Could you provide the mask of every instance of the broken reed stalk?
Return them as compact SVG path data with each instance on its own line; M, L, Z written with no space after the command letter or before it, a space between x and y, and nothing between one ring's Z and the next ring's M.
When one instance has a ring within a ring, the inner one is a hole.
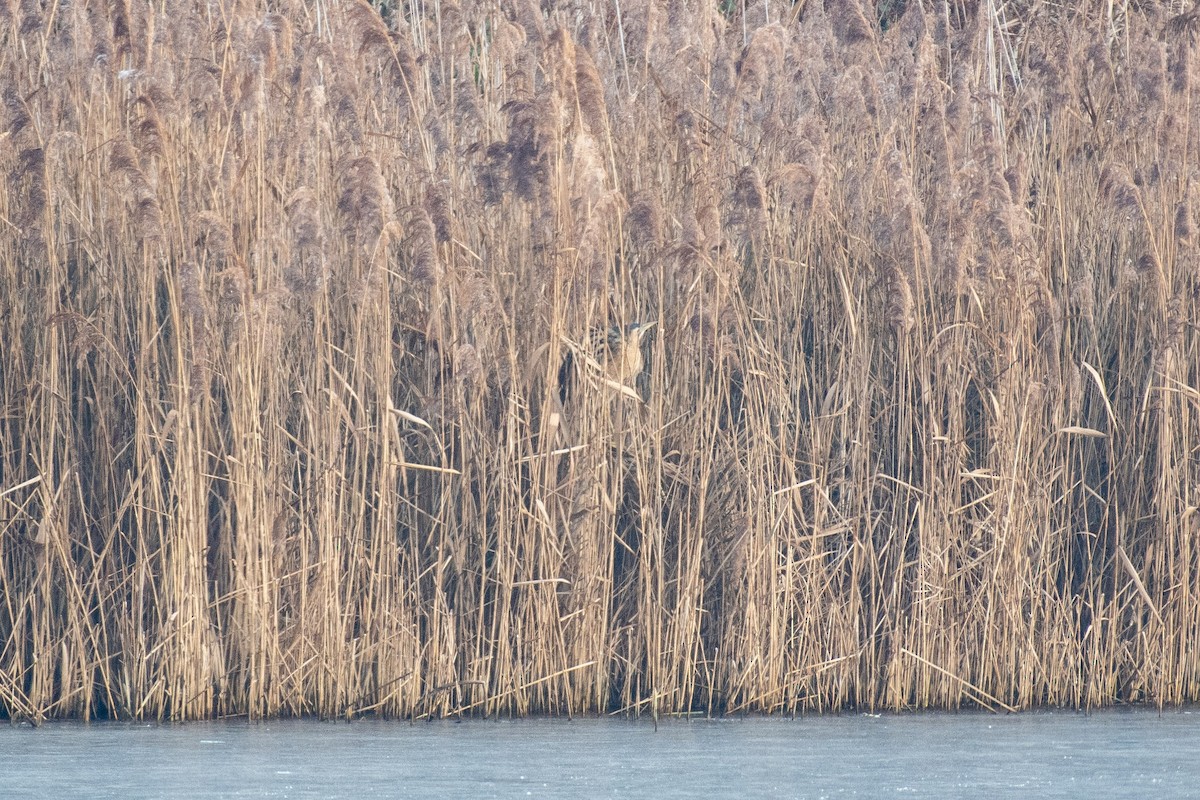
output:
M209 716L749 712L1189 702L1200 696L1200 575L1193 544L1200 520L1200 280L1192 180L1195 19L1140 7L1118 21L1033 2L1029 24L940 2L911 2L878 18L873 5L644 3L566 14L447 0L389 19L361 0L333 5L317 24L299 3L239 7L218 23L202 8L58 7L53 25L29 4L0 18L0 176L0 709L10 717L204 718ZM569 343L636 321L655 321L639 377L615 382L594 352L570 394L558 385Z

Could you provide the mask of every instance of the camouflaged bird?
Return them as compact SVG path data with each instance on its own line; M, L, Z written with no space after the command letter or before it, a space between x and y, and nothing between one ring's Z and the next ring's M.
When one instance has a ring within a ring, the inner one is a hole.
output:
M631 323L623 327L613 326L606 331L594 330L584 348L569 347L559 371L559 397L564 404L575 390L581 371L592 374L620 387L630 388L645 367L643 344L645 335L656 323L652 321Z

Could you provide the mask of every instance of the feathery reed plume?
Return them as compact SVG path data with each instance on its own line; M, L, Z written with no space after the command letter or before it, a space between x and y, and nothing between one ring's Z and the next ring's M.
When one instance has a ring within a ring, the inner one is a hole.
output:
M1189 203L1185 200L1176 204L1173 226L1173 233L1177 242L1182 245L1189 245L1195 240L1195 227Z
M613 229L624 208L624 200L619 192L610 190L597 143L590 135L580 129L571 146L570 188L570 204L574 220L573 247L582 259L589 285L597 288L604 285L613 248L608 241L609 232Z
M1169 18L1166 24L1166 30L1173 34L1184 36L1193 41L1200 30L1200 6L1194 3L1192 8L1185 12L1176 15Z
M507 67L515 66L531 48L526 48L527 43L531 37L527 36L525 29L511 20L506 15L500 15L491 20L492 28L492 36L487 45L487 52L499 69L503 70ZM536 37L535 42L540 43L542 37ZM519 75L520 67L516 67Z
M25 102L15 87L11 85L6 85L2 92L3 103L8 116L7 132L13 140L19 139L21 135L31 124L32 120Z
M294 249L292 260L284 272L285 285L295 294L308 296L319 290L327 278L324 249L325 243L324 231L315 195L311 189L301 186L289 197L285 206Z
M1113 205L1116 210L1127 215L1137 215L1140 219L1143 215L1143 204L1140 193L1128 168L1120 164L1107 164L1100 175L1100 191Z
M109 14L111 19L112 37L115 46L116 59L118 63L132 51L131 31L131 20L130 5L128 0L113 0L108 6Z
M215 260L220 268L241 263L233 232L229 225L215 213L209 212L201 212L196 219L200 226L200 233L204 247Z
M387 24L382 18L378 10L365 0L352 0L344 6L347 20L353 40L357 43L357 50L360 55L366 52L378 50L386 54L390 52L391 38Z
M557 121L561 119L559 102L553 93L547 93L532 101L510 101L501 108L508 116L508 137L505 144L510 184L521 199L532 200L545 188L550 176L550 156L558 142L558 132Z
M455 121L460 128L464 128L474 141L471 147L477 147L484 114L477 86L473 80L464 75L459 77L455 87L454 95L455 103Z
M303 249L322 246L323 230L315 194L309 187L301 186L294 191L285 204L289 219L291 232L296 246Z
M1180 37L1176 42L1172 58L1169 63L1170 85L1173 93L1186 96L1190 93L1192 82L1192 56L1191 37Z
M575 73L574 80L578 101L579 112L587 129L592 136L603 139L608 133L608 119L603 84L591 53L585 48L578 48L575 53Z
M135 225L142 240L147 242L158 239L162 233L162 214L156 194L141 168L133 147L128 139L119 139L112 144L109 155L109 170L123 176L126 180L127 191L126 198L132 208Z
M290 59L293 46L293 34L291 23L282 14L273 12L264 15L254 34L249 55L251 63L267 78L273 77L277 70L280 58Z
M494 142L487 147L483 158L478 168L478 177L482 190L484 206L496 205L500 203L508 188L510 154L507 142Z
M1156 291L1162 291L1167 287L1163 265L1156 252L1152 250L1147 250L1136 261L1136 271L1147 280Z
M1024 203L1029 194L1028 181L1028 167L1023 153L1014 164L1004 171L1003 176L1009 189L1009 196L1012 203L1019 205Z
M657 0L634 0L626 9L624 17L627 47L627 52L631 61L640 66L648 65L655 51L656 45L664 20L664 14Z
M332 120L335 140L340 148L348 149L352 146L362 146L364 136L361 119L356 106L356 97L342 83L334 83L329 94L329 101L333 108ZM314 98L314 105L324 105L319 95Z
M425 285L436 284L442 279L443 265L438 249L438 228L424 208L418 208L411 223L409 238L410 257L411 259L409 272L415 280Z
M739 93L744 92L748 98L758 96L783 70L787 38L787 31L777 22L757 30L743 51L736 65Z
M156 104L146 94L138 97L137 103L142 107L142 118L134 129L134 142L138 151L148 156L156 156L160 157L164 155L163 142L163 124L158 112Z
M382 229L394 217L394 204L386 182L375 159L369 156L342 158L336 168L340 189L338 209L343 217L343 233L354 242L372 246L378 238Z
M483 376L483 366L476 349L472 344L463 343L458 345L454 349L452 358L456 378L466 387L473 387L479 384Z
M889 260L886 269L888 290L887 311L884 316L888 321L888 325L897 337L904 338L917 322L913 304L912 287L905 272L895 260Z
M183 306L191 319L198 324L202 324L204 318L206 299L201 280L200 272L195 263L188 261L180 266L180 294Z
M186 102L194 120L199 122L220 106L222 99L219 68L213 63L198 59L189 65L187 78L184 82Z
M190 364L187 377L191 394L194 398L203 396L211 376L210 336L208 328L211 312L199 268L193 261L186 261L180 267L180 297L191 332Z
M694 224L692 231L684 230L688 241L698 248L706 248L710 251L715 251L723 245L722 219L716 189L708 182L699 182L692 187L694 217L691 218Z
M46 182L46 154L42 147L25 147L17 154L17 164L9 176L9 184L25 189L16 193L19 200L19 212L16 216L16 226L26 235L39 228L47 205Z
M545 24L539 4L534 0L510 0L505 4L510 6L511 10L510 16L520 25L529 41L536 44L540 44L546 39Z
M731 222L743 226L745 235L748 240L765 235L767 214L765 188L761 174L755 166L751 165L742 168L735 177L733 190Z
M576 79L576 46L570 33L564 27L558 27L550 34L542 60L546 75L547 83L553 92L564 98L569 98L569 102L574 106L577 100Z
M402 27L391 34L388 66L392 84L399 90L399 95L404 102L399 108L412 108L415 113L419 108L418 98L422 97L421 84L423 75L413 43L410 32L407 27Z
M434 227L438 244L450 242L452 238L452 221L446 183L442 181L428 183L425 189L423 207Z
M458 48L461 41L463 45L469 44L469 33L467 23L460 4L454 0L444 0L440 6L440 17L442 29L446 38L452 42L452 47ZM467 53L465 49L453 49L450 53L446 54L456 58L460 58Z
M91 68L98 70L102 70L110 66L113 51L112 30L107 15L100 13L89 15L89 29L91 48Z
M597 142L592 136L581 131L575 137L571 145L570 178L571 202L574 207L584 210L578 216L586 217L590 213L587 209L602 195L608 182Z
M839 42L843 45L849 47L862 43L873 42L875 38L873 27L866 17L858 0L848 0L844 2L835 1L833 10L830 18L833 30ZM826 11L830 10L826 3Z
M790 162L780 167L771 180L771 185L780 187L785 203L795 209L798 216L806 217L813 212L818 205L817 199L821 186L821 177L808 166L802 163Z
M645 190L635 195L626 214L625 227L630 231L633 242L640 249L650 252L655 252L663 245L664 229L663 209L656 192Z

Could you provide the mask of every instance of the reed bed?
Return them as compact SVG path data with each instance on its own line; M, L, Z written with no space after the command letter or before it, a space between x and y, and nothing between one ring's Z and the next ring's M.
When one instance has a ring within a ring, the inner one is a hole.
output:
M391 716L722 713L1190 702L1200 697L1200 239L1196 234L1198 12L1182 2L717 2L710 0L331 2L6 2L0 11L0 708L9 717ZM564 399L559 365L594 329L654 319L642 374L624 386L586 375Z

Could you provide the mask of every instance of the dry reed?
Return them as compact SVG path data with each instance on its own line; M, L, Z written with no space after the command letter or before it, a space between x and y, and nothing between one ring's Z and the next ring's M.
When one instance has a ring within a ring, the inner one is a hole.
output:
M1173 3L887 3L724 4L691 0L561 4L441 0L380 12L362 0L309 4L271 4L5 4L0 19L0 633L0 711L11 717L197 718L214 716L800 712L809 710L1191 702L1200 699L1200 244L1196 232L1195 10ZM655 319L637 381L582 380L568 398L558 392L558 365L598 327Z

